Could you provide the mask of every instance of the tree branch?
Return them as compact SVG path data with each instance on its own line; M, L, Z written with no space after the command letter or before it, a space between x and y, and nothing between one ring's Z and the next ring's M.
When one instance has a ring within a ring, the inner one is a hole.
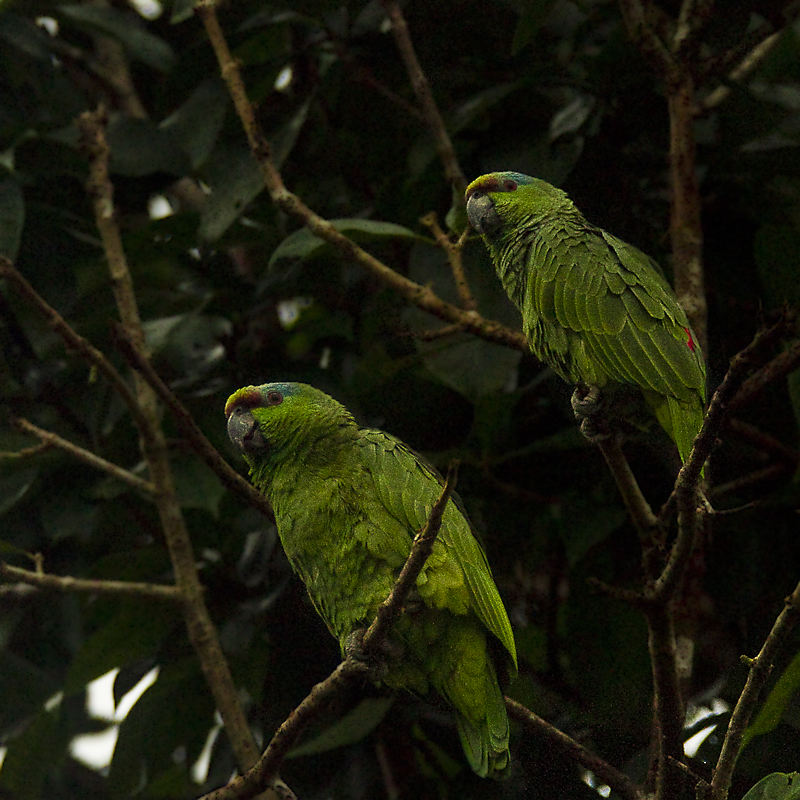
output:
M446 253L451 269L462 308L467 311L474 311L477 306L468 283L463 267L463 247L470 229L466 228L455 242L442 230L438 223L436 212L431 212L420 218L420 222L431 230L437 243Z
M758 655L750 661L750 670L743 690L739 697L731 717L711 784L711 800L726 800L731 783L733 773L740 751L743 736L757 703L759 694L769 676L778 653L785 644L788 636L800 619L800 582L786 599L784 608L777 618Z
M243 770L251 767L258 759L258 749L239 701L235 685L203 596L203 589L196 570L192 546L175 490L168 450L158 416L158 402L154 391L139 373L135 371L136 398L144 423L141 429L141 448L156 489L155 501L174 571L176 583L185 599L184 614L187 632L223 721L238 763ZM95 112L83 113L79 119L82 149L89 157L89 175L87 189L93 199L96 223L106 250L115 297L122 321L133 343L143 352L145 340L132 283L113 206L113 186L109 174L110 151L105 136L106 117L102 107Z
M107 473L116 479L136 489L152 499L156 490L153 484L138 477L128 470L118 466L87 450L64 439L57 434L40 428L24 418L14 418L10 421L21 431L37 436L48 447L58 448L90 466Z
M658 525L658 521L642 492L617 439L613 435L606 438L597 439L598 446L605 459L614 478L629 514L643 544L651 539Z
M149 583L77 578L69 576L58 576L37 571L31 571L9 565L0 560L0 574L5 578L40 588L69 592L146 597L180 603L184 602L183 595L177 586Z
M162 380L145 356L134 344L126 329L117 325L114 330L116 339L116 345L128 363L137 370L153 389L172 414L183 438L188 442L192 449L214 472L228 490L238 495L246 502L270 519L274 519L274 513L266 498L228 464L199 428L190 414L179 400Z
M510 717L521 723L532 732L544 738L548 744L561 751L582 767L592 772L605 783L624 800L642 800L644 794L629 777L564 733L513 699L505 696L505 704Z
M463 205L465 192L468 185L457 159L452 141L448 134L442 117L434 100L429 82L417 58L404 16L397 0L383 0L383 4L391 21L393 33L412 86L416 94L426 123L433 136L437 152L443 164L446 179L453 189L454 201Z
M138 403L136 396L122 376L100 350L96 348L86 339L81 336L64 320L62 316L45 301L15 267L11 261L0 254L0 277L7 278L16 291L37 309L49 326L65 343L68 349L74 350L108 380L114 390L126 404L140 432L146 430L149 423Z
M272 159L270 145L257 121L253 107L248 98L239 67L231 53L219 23L212 0L205 0L196 7L197 14L203 22L219 63L222 76L226 82L238 115L242 123L252 151L261 169L266 187L272 199L284 212L301 220L312 233L331 245L347 260L357 264L383 281L413 304L444 321L462 325L464 330L485 339L525 352L529 350L526 339L522 334L494 321L485 319L474 311L466 311L441 299L428 287L417 284L391 269L334 228L330 223L312 211L300 198L288 191Z

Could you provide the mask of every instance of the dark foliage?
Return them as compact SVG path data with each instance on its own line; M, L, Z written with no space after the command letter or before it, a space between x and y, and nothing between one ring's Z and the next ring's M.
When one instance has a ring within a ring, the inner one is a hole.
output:
M201 26L180 1L147 23L121 1L102 5L21 0L0 5L0 247L55 309L124 370L109 324L117 315L89 198L73 118L103 100L110 110L115 198L154 363L214 445L239 469L243 466L227 442L222 408L229 393L243 385L283 379L310 382L344 402L363 423L389 430L445 469L450 458L461 458L459 491L482 538L516 633L522 668L508 693L640 781L647 771L653 699L646 626L639 612L595 590L587 579L640 588L639 544L603 459L581 436L571 416L568 387L529 356L464 334L426 342L417 335L440 324L364 272L302 234L275 252L299 224L277 212L266 193ZM669 269L668 119L661 85L625 31L616 4L603 0L411 2L404 13L467 178L500 168L532 173L565 187L589 219L647 251ZM2 798L196 797L228 780L235 762L224 732L215 740L207 783L194 784L190 770L214 724L214 705L175 608L152 601L37 591L0 586L0 743L8 748L0 776ZM433 209L444 223L452 197L378 0L300 0L272 4L235 0L219 13L288 187L323 217L392 224L349 227L350 234L392 268L456 301L448 263L418 219ZM733 356L783 302L800 306L800 31L795 24L751 75L696 121L709 306L709 375L713 389ZM679 635L694 643L695 664L684 688L689 701L736 700L746 675L738 654L755 655L800 573L797 467L800 371L741 409L739 417L785 445L785 452L734 429L727 431L711 465L718 508L758 505L718 519L692 566L678 618ZM266 741L295 705L338 664L339 651L287 565L272 525L225 491L219 481L181 442L167 414L174 473L213 616L254 727ZM169 581L170 564L153 505L133 489L57 451L0 461L0 557L29 568L25 553L41 553L47 573L120 580ZM366 686L341 699L281 772L299 798L486 797L487 787L468 770L446 709ZM135 473L141 460L136 431L123 404L8 286L0 285L0 450L10 452L37 444L7 421L21 416ZM117 666L116 700L155 664L160 676L124 720L110 769L101 777L70 757L70 740L105 726L85 711L85 684ZM744 750L733 791L736 798L768 772L790 770L800 760L800 715L791 691L800 679L795 635L770 685L785 672L789 695ZM495 798L596 797L580 767L554 756L547 743L514 728L514 776L489 788ZM722 4L705 32L702 56L710 64L765 19L783 25L781 3ZM624 446L645 493L656 508L669 494L676 465L667 443L656 430L639 432ZM517 329L519 320L503 294L480 241L465 248L466 269L481 313ZM138 117L97 63L100 33L119 41L144 113ZM706 777L718 754L721 734L704 743L691 769ZM152 220L147 209L155 196L168 197L178 213ZM734 486L729 483L772 464L784 465L767 480ZM699 99L722 83L731 67L704 74ZM46 33L42 17L56 20L58 35Z

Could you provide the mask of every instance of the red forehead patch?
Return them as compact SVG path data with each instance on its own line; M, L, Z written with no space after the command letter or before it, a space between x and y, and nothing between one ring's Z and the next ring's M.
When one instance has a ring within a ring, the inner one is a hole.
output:
M242 406L249 408L256 407L263 404L263 399L260 392L257 387L249 386L238 390L230 397L226 403L225 410L225 417L229 417L235 407Z

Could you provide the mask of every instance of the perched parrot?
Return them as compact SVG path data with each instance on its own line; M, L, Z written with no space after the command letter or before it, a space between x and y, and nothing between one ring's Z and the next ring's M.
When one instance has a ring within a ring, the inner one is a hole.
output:
M705 388L705 364L686 316L656 262L635 247L588 223L566 194L545 181L514 172L483 174L466 189L467 214L472 227L482 236L504 288L522 314L524 331L532 353L568 382L591 390L623 384L638 386L662 427L676 444L682 461L686 460L704 420Z
M444 483L436 471L402 442L379 430L359 428L351 414L339 403L315 387L299 383L274 383L238 389L224 406L229 436L246 460L254 486L268 498L274 510L280 537L289 561L306 586L315 607L344 652L352 634L371 625L377 609L390 592L409 554L414 534L423 527ZM475 536L459 499L454 495L447 505L433 549L406 604L405 612L390 631L382 683L423 695L433 688L453 707L460 740L471 768L480 776L501 777L509 768L509 723L497 674L506 679L516 673L516 651L512 630L483 551Z

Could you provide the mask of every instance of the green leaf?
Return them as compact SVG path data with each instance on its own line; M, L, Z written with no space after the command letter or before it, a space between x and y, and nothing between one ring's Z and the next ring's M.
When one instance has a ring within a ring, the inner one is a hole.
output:
M779 773L772 773L764 778L748 791L742 800L800 800L800 773L795 772L787 774Z
M0 651L0 707L0 739L5 739L8 733L19 728L21 724L43 706L47 699L57 691L59 686L55 679L47 672L31 662L3 647Z
M562 541L567 559L570 568L574 567L593 547L603 541L620 528L627 521L627 514L624 508L617 503L610 505L603 502L605 498L600 490L589 493L567 493L559 505L557 514L553 513L552 523Z
M393 702L393 697L387 698L365 698L354 709L313 739L291 750L287 757L292 758L314 755L361 741L382 721Z
M108 128L107 137L111 150L111 170L116 174L131 177L141 177L161 172L177 176L185 175L191 171L191 164L188 156L179 145L169 129L161 129L149 120L119 116L112 120Z
M159 127L171 134L172 140L179 144L188 156L192 167L196 169L206 162L213 149L223 125L228 105L229 95L223 81L218 78L213 78L200 83L185 102L172 114L161 122Z
M151 33L144 28L139 17L131 12L125 13L109 7L100 7L93 5L74 4L58 6L56 10L59 15L79 28L92 33L101 33L118 40L127 49L131 56L158 71L169 72L175 64L175 55L170 45L163 39Z
M0 13L0 39L25 54L42 61L47 61L52 57L48 45L48 36L28 18L15 13L6 11L5 13Z
M216 474L203 462L195 457L187 455L179 455L171 460L173 475L178 499L182 507L204 509L217 519L221 500L225 493L225 490Z
M9 474L0 474L0 517L23 499L38 476L39 468L34 466L15 471L9 469L3 471Z
M400 238L429 242L429 240L400 225L394 223L361 219L338 219L329 221L335 229L360 243L373 240ZM288 236L275 250L267 264L270 269L281 259L299 259L304 260L321 255L323 248L331 247L305 227Z
M251 203L264 189L264 180L259 166L250 149L241 145L230 145L226 143L216 146L203 173L203 178L212 191L207 198L201 215L200 236L208 241L214 241L223 235ZM288 122L272 134L270 142L275 162L279 168L292 149L307 117L310 100L306 100L293 115Z
M173 755L183 749L185 755L181 760L183 774L188 781L190 768L201 752L214 721L214 703L195 657L162 667L155 682L135 704L121 725L108 777L109 790L113 796L129 796L140 786L142 775L146 774L151 782L164 781L166 785L174 786L176 764ZM167 797L186 796L190 787L186 786L184 792L166 794Z
M0 786L19 800L39 800L44 783L54 765L53 756L56 749L55 744L58 738L60 713L58 709L49 712L42 710L36 717L23 734L11 740L0 773Z
M787 301L796 308L800 308L800 231L785 225L765 224L757 231L754 244L754 252L759 275L764 287L769 307L774 308Z
M84 541L88 541L96 529L100 513L100 508L98 504L86 500L74 491L74 487L69 491L57 491L53 493L48 492L42 497L40 507L42 525L51 542L55 542L70 538L77 537Z
M522 355L520 351L486 341L468 334L460 333L431 341L415 340L416 348L423 354L426 367L444 384L451 387L473 403L478 398L512 389L516 384L516 372ZM480 312L488 318L497 320L516 328L520 327L519 316L503 290L492 269L483 260L484 249L482 243L474 243L462 251L464 271ZM441 299L457 304L458 300L451 269L443 251L426 243L412 247L410 266L410 277L417 282L430 285ZM422 333L443 327L443 323L429 314L415 307L409 307L403 315L414 332Z
M775 729L780 722L787 705L800 685L800 652L798 652L776 682L766 698L755 720L748 726L743 736L741 748L745 747L753 737L766 734Z
M195 7L199 4L200 0L174 0L172 7L172 13L170 19L171 24L178 24L188 19L193 16Z
M64 693L71 694L82 691L86 684L115 668L155 652L165 637L182 618L177 604L146 598L128 597L119 599L117 610L109 622L88 637L76 654L69 668L64 686Z
M529 0L521 14L514 31L511 49L512 56L516 56L528 43L534 39L544 21L555 3L555 0Z
M25 206L23 194L16 180L10 177L0 181L0 255L4 255L12 261L16 258L20 243L25 217Z

